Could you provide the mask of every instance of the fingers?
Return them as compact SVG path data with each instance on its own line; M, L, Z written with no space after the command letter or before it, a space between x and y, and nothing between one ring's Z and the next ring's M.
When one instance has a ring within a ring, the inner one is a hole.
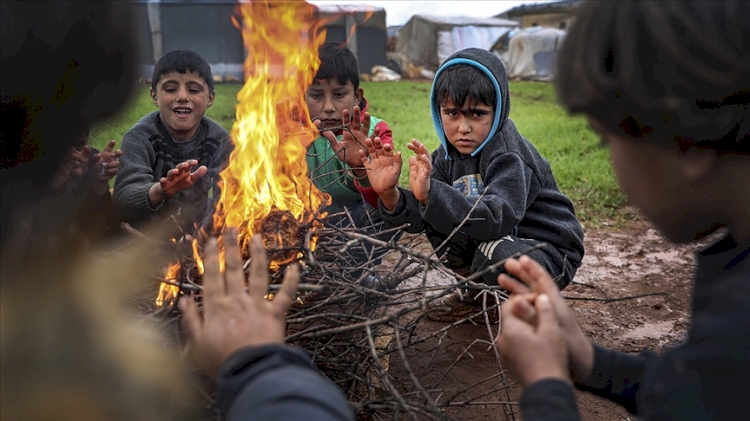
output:
M207 167L205 166L200 166L195 172L191 173L190 174L190 182L191 186L193 184L202 178L207 174Z
M525 294L521 295L517 295L513 298L511 306L510 305L513 314L520 319L532 325L536 325L537 321L537 312L534 303L538 295L536 294Z
M559 331L559 324L549 296L545 294L540 294L534 302L537 315L537 331L543 335L548 332L553 331Z
M225 276L227 295L237 295L244 292L245 282L245 278L243 270L243 265L238 243L237 229L232 227L226 230L224 238Z
M110 140L103 150L103 152L107 153L111 153L114 149L116 142L115 140Z
M250 265L249 290L249 295L254 299L263 299L267 292L268 286L268 261L266 251L259 235L254 235L250 243L250 256L252 260Z
M529 257L525 255L519 258L519 262L524 271L536 282L541 284L548 288L554 288L554 291L558 289L552 277L540 264Z
M364 112L363 123L362 121L361 131L366 134L369 133L371 125L371 117L369 113L368 112ZM374 133L374 136L378 136L378 134Z
M273 302L274 310L278 316L282 316L291 305L295 298L294 298L299 285L300 273L299 265L294 264L286 268L283 281L280 291L274 296Z
M352 110L351 122L351 126L350 126L353 131L358 131L362 129L361 118L362 118L360 109L358 106L354 106ZM344 112L348 114L348 110L344 110L346 111Z
M181 323L182 321L183 328L187 335L189 342L193 343L200 342L203 330L203 322L197 303L189 296L182 296L178 302L179 307L182 312Z
M203 299L207 301L212 301L224 295L225 289L223 277L220 271L219 255L218 244L216 238L210 238L206 243L204 250L204 255L203 262L204 266L203 283Z
M498 283L501 287L505 289L512 294L522 294L527 293L531 291L528 286L511 277L506 274L500 274L497 279ZM507 261L506 263L506 271L507 269ZM513 259L507 259L510 260L515 260Z

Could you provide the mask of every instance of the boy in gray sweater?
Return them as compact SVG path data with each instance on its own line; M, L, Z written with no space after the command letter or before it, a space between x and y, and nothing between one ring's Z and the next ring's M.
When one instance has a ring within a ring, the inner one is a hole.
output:
M166 54L155 64L150 94L158 110L145 116L123 136L119 171L115 181L113 202L120 220L135 226L144 226L151 222L164 220L175 214L178 226L174 233L192 233L212 216L213 197L218 197L218 175L228 161L232 146L229 135L225 129L205 116L206 109L212 105L215 95L210 65L199 55L193 51L177 50Z
M509 118L510 102L507 76L502 62L492 53L477 49L467 49L450 56L437 72L431 94L432 119L442 145L431 156L423 144L414 139L407 147L417 155L410 157L410 191L397 186L402 163L400 154L376 138L368 144L369 158L360 153L372 186L379 196L379 205L385 220L396 226L409 222L409 232L424 232L443 261L458 274L468 276L540 243L548 244L527 254L554 275L560 289L570 283L583 257L583 233L570 200L559 190L549 164L528 140L519 133ZM470 294L455 293L437 304L427 316L435 321L453 322L481 312L481 304ZM499 271L487 271L483 277L484 282L495 284Z

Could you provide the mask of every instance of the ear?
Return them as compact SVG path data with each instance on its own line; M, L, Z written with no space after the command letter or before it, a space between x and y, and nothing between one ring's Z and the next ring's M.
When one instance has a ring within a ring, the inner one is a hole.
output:
M213 103L215 98L215 89L213 92L212 90L208 96L207 107L208 108L209 106L210 108Z
M717 163L717 156L715 150L706 148L700 148L690 145L683 153L683 158L681 168L682 174L687 180L694 181L699 181L713 172Z
M156 92L152 89L154 88L150 88L150 95L154 104L158 107L158 104Z
M355 93L355 105L359 105L359 104L362 100L364 94L363 92L363 88L361 87L359 87Z

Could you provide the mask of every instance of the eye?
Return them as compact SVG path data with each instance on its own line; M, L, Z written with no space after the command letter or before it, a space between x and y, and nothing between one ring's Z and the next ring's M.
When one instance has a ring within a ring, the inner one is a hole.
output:
M346 93L339 92L334 94L335 98L340 98L338 99L346 97Z
M322 94L317 92L311 92L313 93L308 93L308 96L313 99L318 100L322 98Z
M481 118L488 114L487 113L486 111L478 110L474 110L472 113L472 117L475 118Z
M191 88L189 91L193 94L197 94L201 92L203 90L196 88Z

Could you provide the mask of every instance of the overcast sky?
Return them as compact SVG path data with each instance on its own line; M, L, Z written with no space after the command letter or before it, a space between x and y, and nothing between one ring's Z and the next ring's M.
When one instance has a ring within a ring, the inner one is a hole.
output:
M490 17L506 11L519 5L525 4L549 2L553 0L502 1L372 1L336 0L332 1L324 0L307 0L313 4L368 4L386 9L386 26L404 25L414 14L429 14L443 16L453 16Z

